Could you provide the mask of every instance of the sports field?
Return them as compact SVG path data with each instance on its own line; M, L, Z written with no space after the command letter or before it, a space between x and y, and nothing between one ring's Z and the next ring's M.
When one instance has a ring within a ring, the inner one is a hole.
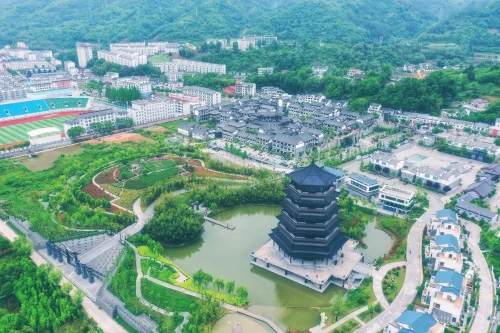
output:
M63 128L63 123L67 120L74 118L75 117L69 116L54 118L32 122L3 127L0 127L0 144L6 144L14 142L23 141L27 141L28 137L27 132L31 130L40 128L49 127L55 127L61 129Z

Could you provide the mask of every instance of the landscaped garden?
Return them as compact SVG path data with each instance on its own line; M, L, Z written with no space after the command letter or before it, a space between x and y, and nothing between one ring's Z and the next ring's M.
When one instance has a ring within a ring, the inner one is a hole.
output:
M405 267L399 267L389 271L385 276L382 282L382 287L384 295L389 303L392 303L399 293L401 289L404 282L406 270Z

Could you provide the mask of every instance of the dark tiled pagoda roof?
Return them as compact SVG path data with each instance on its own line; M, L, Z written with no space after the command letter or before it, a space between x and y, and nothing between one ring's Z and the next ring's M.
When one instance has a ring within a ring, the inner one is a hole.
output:
M302 186L313 186L328 187L332 185L336 181L336 177L322 168L313 163L306 167L300 168L290 173L289 176L293 183Z

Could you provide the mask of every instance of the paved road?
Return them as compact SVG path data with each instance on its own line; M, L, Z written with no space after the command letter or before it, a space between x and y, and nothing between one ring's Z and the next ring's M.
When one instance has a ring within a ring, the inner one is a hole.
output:
M89 317L93 319L102 330L106 333L126 333L127 331L120 326L115 320L102 310L92 301L86 296L84 296L82 302L82 306L85 311ZM4 221L0 220L0 234L2 235L10 241L14 241L18 236ZM42 256L35 251L33 251L31 255L32 261L38 266L49 263ZM61 283L67 283L71 284L70 281L63 277L61 280Z
M424 229L427 222L436 211L442 209L444 205L439 196L435 194L429 194L429 207L425 213L412 225L407 238L407 250L406 254L407 262L407 268L404 283L399 294L393 302L380 314L375 318L359 329L355 332L362 333L375 333L384 329L386 325L395 320L401 313L405 311L408 305L412 303L417 294L418 288L423 283L422 252L422 242Z
M372 272L373 284L373 290L376 297L381 306L385 309L389 308L389 303L386 298L383 292L382 282L386 274L393 269L405 266L407 262L403 261L395 262L387 264L383 266L379 269Z
M494 291L492 277L487 263L478 245L479 244L481 228L477 225L468 221L462 220L465 227L469 233L468 244L472 254L472 259L477 268L480 279L480 285L478 307L471 327L470 332L489 332L489 328L491 323L489 319L493 313L494 295Z
M341 326L352 319L356 320L358 322L362 325L364 324L357 316L362 313L368 310L368 306L364 306L364 307L358 309L350 313L334 323L326 327L322 328L321 328L317 326L310 329L310 333L314 333L331 332L335 329Z

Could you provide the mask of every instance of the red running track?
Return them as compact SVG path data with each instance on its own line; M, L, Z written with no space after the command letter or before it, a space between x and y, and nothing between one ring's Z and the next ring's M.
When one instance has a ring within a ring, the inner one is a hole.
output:
M70 111L55 112L55 113L40 115L29 116L27 117L15 119L5 120L4 121L0 120L0 128L14 125L33 122L43 120L62 117L67 116L75 116L89 111L75 110L68 110Z

